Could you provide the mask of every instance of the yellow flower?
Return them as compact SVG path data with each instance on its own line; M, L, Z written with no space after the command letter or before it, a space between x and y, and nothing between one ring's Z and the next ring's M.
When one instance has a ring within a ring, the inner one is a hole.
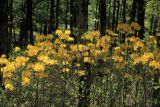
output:
M55 33L55 34L59 35L63 34L62 30L58 29L57 29Z
M78 75L80 76L84 76L86 73L86 71L84 70L78 70Z
M45 66L41 63L37 63L33 66L33 70L39 72L41 72L45 70Z
M89 57L84 57L84 62L86 62L90 63L91 62L91 58Z
M70 37L69 36L68 41L74 41L74 38Z
M15 60L15 66L18 67L25 66L27 62L29 59L28 57L20 56L18 56Z
M123 58L119 56L115 55L111 57L113 58L112 59L116 62L122 62L123 60Z
M4 65L3 64L7 65L9 62L7 58L0 58L0 65Z
M14 89L13 85L11 83L7 83L6 85L5 83L5 89L10 90L8 91L13 91Z
M124 78L129 79L131 79L131 75L130 74L126 72L125 74L124 72Z
M36 46L28 45L27 47L28 51L26 52L28 52L28 56L32 56L30 57L35 56L36 56L40 50L40 48Z
M63 68L63 72L69 72L71 70L68 68Z
M22 86L26 86L29 85L30 82L30 78L26 77L22 77Z
M20 47L15 47L14 51L17 52L19 52L21 50Z
M138 50L136 49L141 48L144 46L144 43L140 41L136 41L138 42L135 42L134 46L134 50Z
M65 30L65 32L64 33L68 35L72 34L71 33L71 31L69 30Z

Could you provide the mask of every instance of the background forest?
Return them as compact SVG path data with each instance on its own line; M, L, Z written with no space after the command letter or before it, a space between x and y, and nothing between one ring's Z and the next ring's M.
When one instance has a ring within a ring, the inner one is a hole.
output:
M0 107L160 107L160 84L159 80L160 76L160 24L159 18L160 12L160 0L0 0L0 83Z

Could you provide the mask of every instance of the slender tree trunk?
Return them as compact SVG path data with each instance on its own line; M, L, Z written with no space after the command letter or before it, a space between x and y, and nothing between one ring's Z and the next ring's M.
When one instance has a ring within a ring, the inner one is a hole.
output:
M9 45L8 47L9 42L8 37L8 0L0 0L0 57L2 53L3 54L7 54L8 56L9 49ZM2 76L3 78L1 71L0 74L0 87L4 88L3 87L2 83L3 85L3 80Z
M47 35L47 28L48 24L47 21L44 21L45 25L44 23L44 32L43 30L44 35Z
M113 8L112 21L112 30L115 31L115 18L116 6L116 0L114 0L113 3Z
M8 0L0 0L0 56L3 52L3 54L8 54L9 50L8 45Z
M50 34L53 33L54 29L55 30L54 26L55 28L55 7L54 9L55 4L55 0L51 0L50 14L50 19L49 28L49 32Z
M88 5L89 1L87 0L76 0L76 22L77 26L76 26L78 30L77 38L77 42L79 42L79 40L82 34L86 31L87 31L88 27L87 25L89 25L85 22L88 22ZM78 106L79 107L88 107L90 103L90 97L89 99L90 93L90 88L91 84L90 81L91 77L90 77L91 75L90 64L86 63L85 64L84 68L86 68L85 71L86 69L86 74L85 76L81 76L80 79L79 95Z
M109 0L108 3L108 17L107 22L108 28L111 28L111 20L110 22L111 16L111 7L110 3L111 5L111 0Z
M101 35L105 35L106 25L106 0L100 0L100 29Z
M8 47L10 50L12 41L12 36L13 22L13 16L12 12L13 8L13 0L10 0L9 5L9 24L8 22L9 28L9 34L8 32L9 36L8 34L9 38L9 47Z
M144 38L144 27L145 13L145 1L143 0L138 0L138 14L137 21L141 27L140 31L139 32L138 36L142 39Z
M154 34L153 33L153 27L154 19L154 15L152 15L150 27L150 35Z
M69 4L69 0L66 0L66 6L65 19L65 29L68 29L68 16Z
M157 21L158 23L157 19L155 19L154 24L154 32L153 33L155 37L157 33Z
M33 32L33 16L32 18L33 14L32 11L33 13L32 4L32 0L26 0L28 1L27 6L27 13L26 20L28 17L27 23L28 21L28 30L30 33L29 32L30 40L30 44L33 44L34 40L34 39L33 35L34 37Z
M74 0L70 0L70 28L71 32L73 32L74 22Z
M57 0L56 5L56 29L58 29L59 25L59 9L60 5L59 7L60 3L60 0Z
M88 20L88 0L78 0L74 3L76 3L76 25L77 23L76 28L78 28L81 32L82 30L82 33L88 30L88 25L87 27L88 23L87 24Z
M138 8L137 3L138 5L138 0L133 0L132 4L132 8L131 13L130 23L133 22L137 21L136 20L137 6Z
M97 0L96 3L96 7L95 12L96 10L95 19L96 17L95 24L95 30L98 30L99 20L98 22L99 17L99 13L98 9L99 5L99 1Z
M123 0L123 23L126 23L126 0Z
M116 24L115 28L116 30L119 20L119 15L120 5L120 1L117 1L117 11L116 20Z

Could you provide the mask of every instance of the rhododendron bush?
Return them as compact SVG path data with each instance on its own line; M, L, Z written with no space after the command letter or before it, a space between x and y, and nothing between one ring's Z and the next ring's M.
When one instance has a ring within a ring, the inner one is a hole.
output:
M129 105L135 104L139 107L141 103L145 102L150 103L152 96L154 86L153 81L154 76L159 74L160 68L160 51L157 46L157 42L156 37L152 36L147 37L143 40L135 36L127 37L127 34L140 29L140 28L135 22L130 25L118 25L119 34L113 32L108 30L106 36L101 36L99 31L95 31L89 32L84 34L79 37L72 37L69 30L64 31L57 29L54 35L49 34L48 36L40 35L35 36L35 45L28 45L25 50L19 47L15 47L7 59L5 55L1 55L0 62L0 68L3 75L3 82L5 89L1 91L4 95L0 97L2 103L8 106L16 106L12 104L16 104L18 106L31 106L29 107L35 106L46 105L46 107L51 106L76 106L79 97L80 77L87 75L90 75L91 79L90 84L91 84L90 91L90 105L93 106L99 103L104 106L112 101L117 102L117 104L121 104L125 103ZM121 38L120 33L125 33L126 37L124 42L122 42L118 39ZM90 65L91 74L89 74L86 63ZM79 40L74 38L80 38ZM129 28L131 29L124 29Z

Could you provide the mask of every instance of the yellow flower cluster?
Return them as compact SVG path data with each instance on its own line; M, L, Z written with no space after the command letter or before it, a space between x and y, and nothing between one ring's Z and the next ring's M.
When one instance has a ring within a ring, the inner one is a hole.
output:
M15 75L13 75L19 73L22 86L27 86L31 83L33 77L40 78L44 78L49 77L51 72L55 70L56 71L60 71L63 73L75 73L80 76L83 76L87 74L87 70L85 66L88 63L94 71L94 67L101 65L104 66L104 69L110 69L107 64L110 63L113 67L110 71L124 70L123 68L129 66L134 68L135 65L140 64L150 67L153 70L160 68L160 58L158 54L160 51L159 49L155 47L152 50L151 45L156 43L156 38L152 37L146 41L142 41L139 37L127 37L125 43L121 44L115 43L115 36L118 36L118 34L108 30L108 35L100 36L100 31L95 31L87 33L77 38L81 39L76 43L70 42L74 40L74 38L70 36L72 31L68 30L63 31L59 29L54 33L56 33L55 37L52 35L43 36L45 35L37 35L36 38L35 45L28 45L27 50L23 51L18 47L15 48L12 57L7 59L3 54L0 59L0 67L3 74L4 82L6 89L10 90L14 90L14 85L12 79ZM140 26L136 23L132 23L131 25L123 24L119 24L118 29L127 32L133 32L130 30L139 30ZM136 80L141 80L142 78L141 74L138 74L127 71L123 74L123 78L130 79L132 76L134 74ZM117 46L112 46L114 42Z

